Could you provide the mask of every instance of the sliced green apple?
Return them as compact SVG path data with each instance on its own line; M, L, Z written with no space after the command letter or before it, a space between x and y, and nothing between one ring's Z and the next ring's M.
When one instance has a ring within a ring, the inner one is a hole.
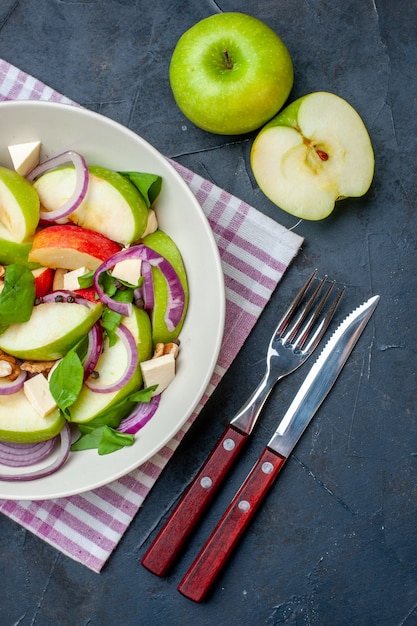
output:
M122 322L131 332L135 338L138 348L138 363L135 373L128 383L121 389L113 392L103 393L94 392L84 385L76 402L70 408L71 422L84 423L99 417L103 413L134 391L139 389L142 384L142 377L139 363L150 358L152 351L152 344L150 320L146 312L142 309L133 306L132 316L122 318ZM126 365L128 356L124 344L118 340L113 346L106 345L97 365L96 370L103 385L110 384L118 380Z
M253 144L251 154L251 166L258 185L268 198L282 209L302 219L319 220L328 216L333 210L337 200L348 197L359 197L367 192L371 184L374 171L374 155L369 134L357 111L345 100L334 94L326 92L315 92L298 99L283 110L260 131Z
M74 212L67 217L73 222L87 229L98 232L115 241L124 245L132 243L138 240L145 230L148 219L148 211L145 201L142 196L132 183L123 176L116 172L99 166L89 166L89 184L86 197ZM75 168L68 166L45 173L34 182L34 186L39 195L42 209L46 211L58 210L71 196L75 185Z
M21 390L14 394L3 396L0 399L0 440L3 441L19 443L30 443L50 439L58 434L65 424L65 419L57 408L44 417L37 412L26 397L24 392Z
M163 231L158 230L143 239L143 243L162 255L169 261L177 273L184 289L185 297L185 305L182 317L175 329L171 331L167 328L165 321L165 315L168 299L168 290L166 281L158 267L152 267L152 272L154 284L154 291L155 303L152 315L152 335L154 344L160 342L167 343L178 337L182 328L188 306L189 296L189 292L186 272L180 251L174 241Z
M39 198L32 186L22 175L13 170L0 166L0 239L21 243L27 241L34 233L39 221L39 215L40 207Z
M32 247L32 240L20 243L0 238L0 264L6 265L18 263L19 264L29 265L37 266L36 262L31 264L27 259Z
M119 244L99 233L71 224L56 225L45 228L37 232L34 237L31 249L28 256L28 261L38 263L46 267L73 270L84 267L91 271L97 269L102 262L121 249Z
M87 306L82 304L62 302L46 302L34 307L30 319L26 322L9 326L4 333L0 335L0 349L11 355L21 359L47 361L61 358L85 335L102 314L102 303L91 303Z

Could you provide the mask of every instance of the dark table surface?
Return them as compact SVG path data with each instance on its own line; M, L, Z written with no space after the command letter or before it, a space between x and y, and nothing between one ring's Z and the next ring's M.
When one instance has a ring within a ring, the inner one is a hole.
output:
M289 48L295 67L295 81L291 99L316 90L333 91L346 99L358 110L369 130L377 159L373 186L365 198L344 201L326 221L295 226L305 243L229 372L156 484L101 574L96 574L53 549L4 516L0 517L0 623L5 626L41 626L75 624L245 625L330 626L347 624L389 626L417 624L417 464L416 383L416 270L417 89L416 0L257 0L196 0L0 0L0 56L83 105L127 125L162 151L290 228L297 221L272 205L257 188L250 170L249 155L253 137L222 137L202 132L184 119L172 99L167 74L170 56L180 34L198 20L219 11L240 10L260 17L279 33ZM138 563L156 530L261 373L265 346L282 302L314 267L348 286L345 311L378 292L382 298L373 319L329 396L293 453L272 493L264 504L206 603L197 605L180 595L175 588L240 482L248 472L301 381L302 373L286 379L266 406L261 423L240 462L172 574L160 580Z

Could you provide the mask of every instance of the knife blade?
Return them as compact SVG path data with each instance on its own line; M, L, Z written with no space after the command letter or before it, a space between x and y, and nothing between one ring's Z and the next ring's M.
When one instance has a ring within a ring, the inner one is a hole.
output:
M312 367L273 435L207 541L178 586L178 590L185 596L197 602L204 600L264 498L270 489L293 449L333 386L347 360L378 304L379 296L374 296L351 312L341 323L330 338Z

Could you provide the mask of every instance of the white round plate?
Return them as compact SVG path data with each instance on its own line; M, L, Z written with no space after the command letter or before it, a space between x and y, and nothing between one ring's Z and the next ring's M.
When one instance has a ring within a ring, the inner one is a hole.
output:
M70 149L77 151L85 157L88 164L94 164L117 170L133 170L159 174L163 179L162 190L156 205L160 228L171 236L181 250L188 276L190 295L189 309L181 335L181 348L177 364L177 377L162 395L158 411L146 426L137 434L134 445L105 456L99 456L96 450L72 453L66 464L53 475L33 481L14 482L0 481L0 498L38 500L69 496L94 489L126 475L149 459L171 440L192 413L207 387L217 360L224 329L225 302L223 276L218 250L210 227L201 207L187 185L164 156L136 134L110 119L85 109L69 105L38 101L15 101L0 103L0 165L12 168L7 146L38 140L42 143L42 160Z

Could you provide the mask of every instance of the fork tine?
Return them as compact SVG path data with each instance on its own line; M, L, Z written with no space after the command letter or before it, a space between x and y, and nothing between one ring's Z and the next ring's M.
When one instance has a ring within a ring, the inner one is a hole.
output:
M294 321L292 321L291 326L287 331L286 336L282 338L284 344L292 342L299 331L306 318L308 314L312 308L328 277L325 275L319 283L307 301L304 305Z
M311 337L307 344L304 348L304 351L308 352L312 352L317 346L323 336L331 321L343 295L345 291L345 287L343 287L338 294L335 299L332 305L328 310L326 314ZM326 299L333 287L335 283L333 282L326 295Z
M301 330L299 330L297 341L293 344L295 349L301 349L304 345L310 334L314 325L323 309L326 302L335 285L335 281L332 281L324 294L318 304L305 322ZM317 296L327 277L326 275L316 290L312 297L312 300ZM295 337L295 332L292 338L293 340Z
M300 302L304 296L316 275L317 273L317 269L312 272L312 273L295 297L279 321L277 327L275 334L280 336L284 332L293 316Z

